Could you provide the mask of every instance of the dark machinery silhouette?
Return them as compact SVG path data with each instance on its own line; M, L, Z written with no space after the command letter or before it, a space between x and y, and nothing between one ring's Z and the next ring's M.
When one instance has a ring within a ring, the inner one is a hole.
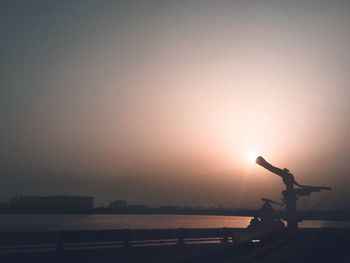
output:
M277 215L275 210L272 206L271 204L282 206L285 204L281 203L269 199L263 198L260 199L264 202L262 206L257 213L257 215L252 218L248 227L248 228L256 230L268 231L271 232L285 228L285 226L282 221L280 216Z
M297 223L298 221L296 217L296 202L299 196L308 196L314 192L319 192L323 190L331 190L331 187L315 186L310 186L302 185L296 182L292 173L286 168L282 169L276 167L267 162L263 157L259 156L256 160L256 163L268 170L276 174L282 178L284 185L285 183L286 189L282 193L283 197L283 201L286 205L287 217L287 228L292 230L297 228ZM294 186L298 186L300 188L294 188Z
M261 198L261 199L264 203L265 205L265 203L268 204L273 204L281 206L285 205L282 203L271 200L272 199Z

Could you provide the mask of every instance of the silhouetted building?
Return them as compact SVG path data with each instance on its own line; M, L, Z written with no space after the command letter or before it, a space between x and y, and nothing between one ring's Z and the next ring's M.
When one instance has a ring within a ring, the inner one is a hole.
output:
M125 200L117 200L113 201L111 204L110 202L109 208L112 209L126 209L127 207L127 201Z
M128 209L133 210L144 210L150 208L146 205L130 205L129 204Z
M161 211L168 212L175 211L179 210L179 206L163 205L164 206L160 206L159 208Z
M83 211L88 210L93 208L93 203L94 197L86 196L70 196L62 195L60 196L21 196L10 199L10 203L13 208L24 210L39 210L60 211Z

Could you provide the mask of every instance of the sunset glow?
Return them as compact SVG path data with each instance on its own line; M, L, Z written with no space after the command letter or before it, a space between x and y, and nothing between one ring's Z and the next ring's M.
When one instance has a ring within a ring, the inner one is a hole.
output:
M256 159L258 155L258 154L254 152L247 152L247 158L250 164L254 164Z
M2 78L3 108L3 168L2 185L6 185L1 193L5 199L17 192L32 194L61 193L69 185L68 191L95 194L101 202L115 198L124 198L136 203L165 204L213 205L217 203L231 204L234 200L248 206L255 203L263 193L276 194L276 187L269 185L281 183L272 175L265 177L254 176L266 173L254 164L257 155L264 156L279 166L289 168L305 183L322 174L325 185L338 184L350 169L348 160L350 145L349 69L350 19L342 13L346 8L336 4L326 12L320 12L297 3L265 1L179 1L114 1L101 5L92 1L74 9L67 3L28 8L24 5L10 5L2 24L7 28L0 44L6 55L1 62L4 73ZM245 190L240 197L235 190L243 185ZM17 189L17 181L29 182ZM39 192L37 184L45 186ZM250 190L250 197L243 197Z

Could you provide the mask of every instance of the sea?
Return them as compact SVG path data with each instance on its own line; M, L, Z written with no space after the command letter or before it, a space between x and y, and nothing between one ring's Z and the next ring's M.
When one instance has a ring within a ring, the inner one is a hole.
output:
M174 228L220 228L224 227L233 228L243 228L247 227L252 217L233 216L193 215L160 215L120 214L0 214L0 232L45 231L78 230L129 229L151 229ZM339 228L350 227L350 222L330 221L303 221L298 225L302 228L317 228L324 227Z

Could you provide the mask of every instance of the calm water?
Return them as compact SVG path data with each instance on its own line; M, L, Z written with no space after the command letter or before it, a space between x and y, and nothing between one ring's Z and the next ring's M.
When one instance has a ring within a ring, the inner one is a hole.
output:
M31 231L82 230L105 229L144 229L167 228L217 228L224 227L245 228L249 223L251 217L225 216L180 215L119 215L115 214L111 215L98 214L92 215L58 215L36 214L0 214L0 231ZM301 227L350 227L350 222L305 221L300 224Z

